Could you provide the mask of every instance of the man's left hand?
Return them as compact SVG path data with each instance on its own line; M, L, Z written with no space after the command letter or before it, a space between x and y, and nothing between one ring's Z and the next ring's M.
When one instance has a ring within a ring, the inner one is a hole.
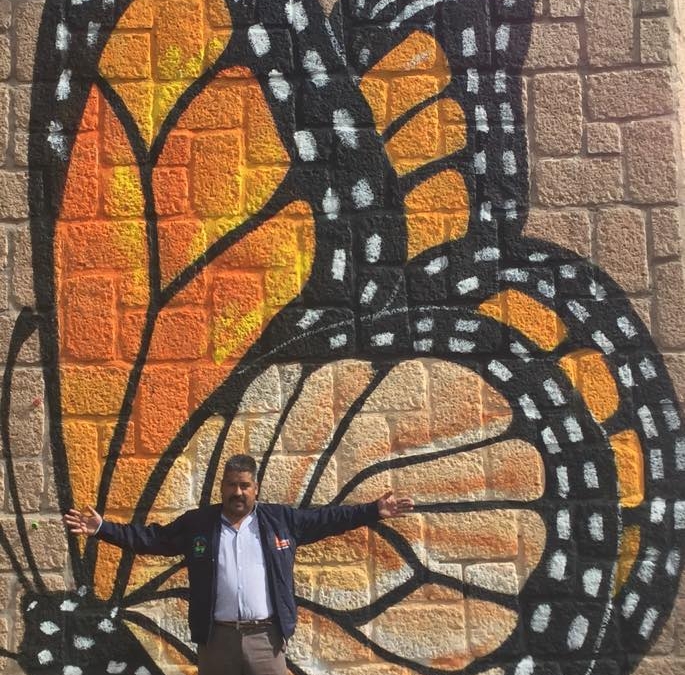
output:
M382 519L401 516L405 515L412 511L414 506L414 500L408 497L396 498L391 490L386 493L377 501L379 517Z

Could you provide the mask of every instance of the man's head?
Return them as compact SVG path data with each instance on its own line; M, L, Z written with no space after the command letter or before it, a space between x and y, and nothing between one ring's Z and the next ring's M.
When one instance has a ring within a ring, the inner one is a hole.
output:
M255 460L250 455L233 455L226 463L221 486L221 491L223 507L223 512L230 520L237 520L249 514L252 510L258 495L259 486L256 480L257 474L257 466Z

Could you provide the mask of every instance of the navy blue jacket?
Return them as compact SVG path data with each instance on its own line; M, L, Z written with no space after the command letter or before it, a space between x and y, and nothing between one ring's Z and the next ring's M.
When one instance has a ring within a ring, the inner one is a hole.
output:
M217 564L222 504L216 504L188 511L167 525L125 525L104 521L96 537L104 541L140 554L150 554L168 556L184 555L189 577L189 623L192 641L201 644L207 643L212 625L217 585ZM277 621L286 640L294 633L297 615L294 592L293 570L297 546L312 543L321 539L376 522L379 518L377 504L372 503L350 506L328 506L311 509L298 509L278 504L258 503L256 509L271 599Z

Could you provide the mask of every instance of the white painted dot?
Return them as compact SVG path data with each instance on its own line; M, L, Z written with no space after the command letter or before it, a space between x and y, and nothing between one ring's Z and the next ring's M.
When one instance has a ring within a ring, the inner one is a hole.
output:
M527 393L522 395L517 399L525 416L529 419L533 420L537 420L541 419L541 415L537 407L531 397Z
M514 116L513 111L510 104L505 102L500 104L500 113L501 125L504 132L510 134L514 134Z
M135 670L134 675L151 675L150 671L146 668L146 667L142 666Z
M65 51L68 49L70 40L70 33L68 28L65 23L61 21L57 26L56 33L55 46L58 51Z
M378 289L376 282L370 279L365 286L361 294L360 299L360 304L369 304L373 299Z
M635 386L632 370L628 364L623 364L625 365L620 366L618 371L621 382L625 388L630 388Z
M479 250L474 253L474 262L486 262L499 260L500 256L500 252L499 248L495 247L486 247Z
M558 537L563 540L569 540L571 535L570 514L568 510L562 510L557 513L557 525L556 523Z
M599 481L595 463L590 461L584 463L583 467L583 471L584 481L586 486L591 489L599 489Z
M498 274L498 277L502 280L523 283L527 281L529 277L529 273L525 270L518 268L510 268L501 270Z
M88 25L87 32L87 43L90 48L94 47L97 43L101 26L100 23L91 21Z
M347 335L343 333L344 334L339 334L330 338L329 340L329 344L332 349L340 348L346 345L348 340Z
M462 30L462 53L464 57L473 57L477 52L477 45L474 27L470 27Z
M658 609L650 606L645 613L639 631L640 635L646 640L650 637L652 633L659 615Z
M82 675L82 670L79 666L67 665L63 667L63 675Z
M73 643L77 650L88 650L94 646L95 642L92 638L85 636L73 636Z
M481 204L480 209L480 218L481 222L492 222L492 206L491 202L487 201Z
M318 155L316 140L312 132L307 130L299 130L294 132L294 139L300 158L304 161L314 161Z
M597 597L601 583L603 578L603 574L601 570L596 568L592 568L585 571L583 575L583 587L584 591L588 596Z
M44 621L40 623L40 631L45 634L50 636L58 632L60 629L54 622L50 621Z
M510 351L517 356L526 363L531 362L530 352L526 348L526 347L517 341L515 341L510 344Z
M37 655L38 662L42 665L46 665L53 662L53 656L50 651L45 649L40 651Z
M336 134L344 146L356 149L358 146L358 139L354 119L351 114L347 109L336 109L333 114L333 126Z
M558 440L553 430L549 427L546 427L542 430L541 435L547 449L550 454L558 454L561 450Z
M473 94L477 94L479 90L479 75L477 70L472 68L467 69L467 92Z
M247 33L250 44L256 56L261 57L268 53L271 47L270 39L268 33L262 24L257 24L250 26Z
M640 420L645 434L649 438L654 438L658 436L658 432L654 420L648 406L641 406L637 411Z
M548 628L551 615L551 606L548 604L542 604L537 606L531 618L530 625L532 630L537 633L544 633Z
M574 416L569 416L565 418L563 423L567 433L568 437L571 442L580 442L584 439L583 435L582 430L578 422Z
M413 345L415 351L424 353L430 351L433 347L433 340L428 338L415 341Z
M448 258L445 256L441 256L429 262L424 268L425 272L430 276L432 276L440 273L447 269L448 265Z
M389 346L393 344L395 335L391 332L386 332L371 336L371 344L374 346Z
M312 83L318 88L325 87L329 81L329 77L324 64L318 52L314 50L307 50L302 60L302 65L307 72Z
M489 133L489 128L487 116L487 113L484 106L480 105L476 105L474 111L477 131L484 133Z
M638 577L644 584L650 584L653 580L656 569L656 562L659 556L659 551L653 547L649 547L645 552L645 557L642 561L638 569Z
M113 675L119 675L125 671L127 667L126 662L118 662L111 660L108 664L106 669L108 674Z
M589 622L587 618L581 615L577 615L571 623L567 636L567 645L569 649L575 651L581 648L585 642L587 635L589 626Z
M634 338L637 334L637 330L633 324L628 317L624 316L617 317L617 324L619 328L624 335L629 338Z
M516 669L514 675L533 675L535 668L535 663L532 657L529 656L524 658L517 664Z
M331 272L334 280L339 281L343 281L345 275L346 263L346 253L344 249L336 249L334 252Z
M272 69L269 74L269 86L272 93L278 101L283 102L287 100L291 93L291 87L289 83L281 72L275 69Z
M674 529L679 530L685 529L685 501L679 501L674 502Z
M458 292L462 295L464 295L472 291L477 289L479 286L479 280L476 276L461 280L457 283L456 288Z
M674 431L679 430L681 426L681 422L673 401L669 399L663 399L660 401L664 420L669 431Z
M538 292L545 297L550 298L554 298L556 293L554 285L544 280L540 280L537 285Z
M570 486L568 476L568 471L567 467L562 465L556 468L556 474L558 486L558 493L562 498L566 498L570 491Z
M588 530L592 539L595 541L599 542L604 540L604 521L602 515L594 512L588 519Z
M370 184L367 179L363 178L356 182L351 191L352 197L354 204L357 209L367 208L373 204L375 196Z
M60 605L61 611L66 612L72 612L78 607L78 603L68 599L63 601Z
M505 70L497 70L495 76L495 80L494 89L496 93L506 93L507 89L507 76Z
M563 580L566 574L567 556L563 551L559 550L553 554L548 563L548 576L553 579L559 581Z
M51 121L48 126L47 142L60 159L66 160L67 156L67 143L66 138L63 132L63 127L61 123L57 121Z
M589 319L590 315L586 308L576 301L572 300L567 302L567 306L571 312L581 323L585 323Z
M451 352L456 353L472 353L476 346L475 342L468 340L460 339L451 337L448 342L448 348Z
M308 18L304 7L301 2L297 2L290 0L285 5L286 17L291 26L299 33L306 29L308 25Z
M565 405L566 400L561 389L556 381L552 378L548 378L543 382L543 386L549 397L551 402L557 406Z
M458 319L455 323L455 330L461 332L469 333L473 333L477 332L480 326L481 322L477 320Z
M476 174L482 175L486 173L487 169L487 161L485 151L482 151L475 154L474 157L473 164Z
M592 340L596 343L605 354L611 354L615 351L615 347L611 340L601 331L597 330L592 335Z
M382 237L378 234L373 234L367 238L365 246L365 256L368 263L376 263L380 258L382 247Z
M322 202L322 207L327 216L331 220L336 220L339 214L340 204L339 198L337 194L333 189L328 187Z
M513 373L503 364L497 360L493 360L489 362L488 367L489 372L502 381L505 382L509 381L513 377Z
M105 633L112 633L116 630L114 625L110 619L105 618L98 623L98 630Z
M650 521L654 524L658 524L662 523L666 510L666 501L661 498L656 498L652 500L650 507Z
M665 568L667 572L670 576L675 576L678 574L680 567L680 551L677 549L672 549L669 553L666 560Z
M644 357L639 364L640 370L643 376L647 380L651 380L657 378L657 373L653 363L648 357Z
M434 320L430 316L425 318L418 319L415 323L416 330L420 333L426 333L432 331L434 326Z
M649 452L650 473L653 480L664 480L664 468L662 451L657 448L652 448Z
M518 170L516 159L513 151L505 151L502 155L502 162L505 175L515 175Z
M560 273L562 278L567 279L574 279L576 276L576 268L571 265L562 265L560 268Z
M640 600L640 596L635 592L630 591L627 595L624 601L622 608L622 614L625 619L629 619L634 613L638 605Z
M56 88L56 100L61 101L67 100L69 96L71 91L70 84L71 79L72 71L67 69L63 71L60 75Z

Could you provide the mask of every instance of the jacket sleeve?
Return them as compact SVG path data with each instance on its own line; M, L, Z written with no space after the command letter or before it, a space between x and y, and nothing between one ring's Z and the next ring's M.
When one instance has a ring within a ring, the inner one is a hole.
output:
M147 526L132 524L120 524L107 521L103 521L99 531L95 534L96 538L124 549L133 551L140 554L147 554L169 556L184 555L184 530L185 520L183 515L178 518L165 526L154 523Z
M337 535L364 525L369 525L379 521L378 508L376 501L365 504L334 506L330 506L308 509L292 509L292 515L293 521L292 530L298 545L309 544L329 536Z

